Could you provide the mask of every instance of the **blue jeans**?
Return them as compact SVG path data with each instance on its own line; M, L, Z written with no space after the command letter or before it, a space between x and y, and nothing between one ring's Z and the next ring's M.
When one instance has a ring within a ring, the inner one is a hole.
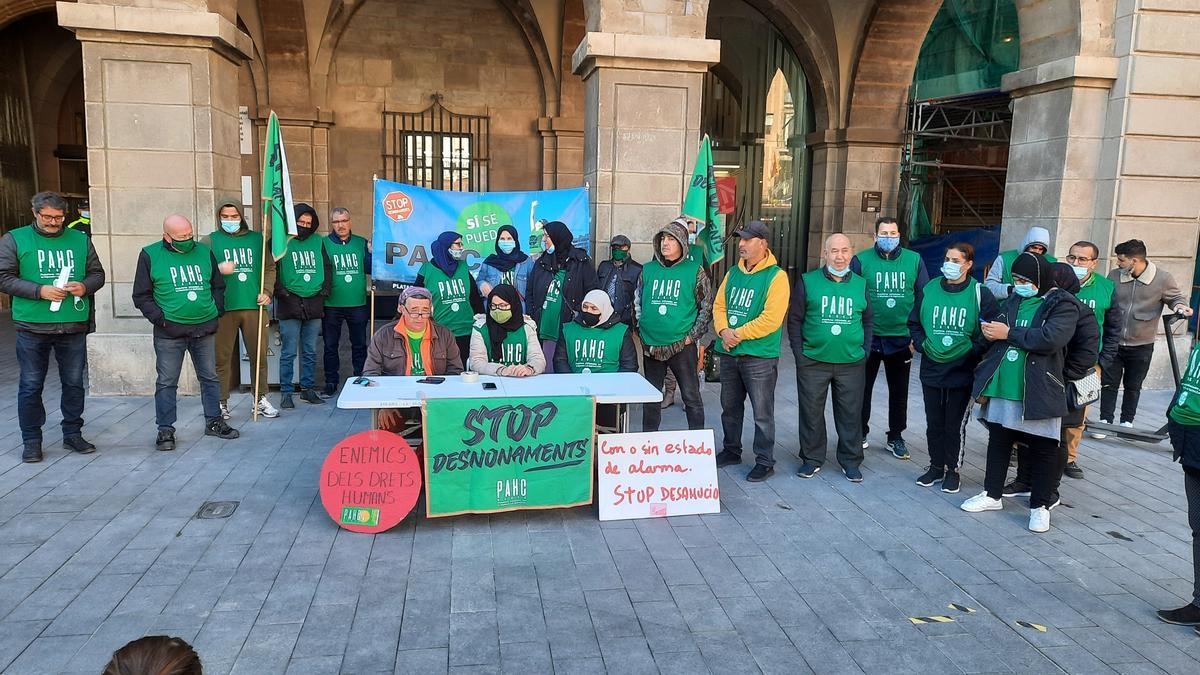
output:
M317 340L322 319L282 319L279 327L282 344L279 369L281 394L290 394L294 392L294 365L298 349L301 354L301 364L300 383L301 389L314 389L315 383Z
M177 417L177 391L185 353L190 353L192 363L200 384L201 396L204 415L207 422L220 418L220 386L215 367L215 334L201 337L184 337L176 338L154 337L157 374L155 393L156 422L159 430L173 430Z
M84 373L86 366L86 333L47 335L18 331L16 335L16 354L20 370L18 392L18 417L24 443L42 443L42 427L47 418L42 396L44 383L48 370L50 353L53 349L58 368L61 385L62 430L64 438L79 437L83 423L82 415L85 402Z
M775 441L774 397L778 373L778 358L763 358L747 356L733 356L722 354L718 357L720 365L723 449L741 456L745 401L748 395L751 404L755 429L753 447L757 464L772 467L775 463L773 452Z
M351 361L354 375L359 376L362 372L367 352L367 333L370 314L368 304L358 307L325 307L322 322L322 329L324 344L324 380L326 388L336 388L341 380L339 375L340 363L339 346L343 322L347 324L351 346Z

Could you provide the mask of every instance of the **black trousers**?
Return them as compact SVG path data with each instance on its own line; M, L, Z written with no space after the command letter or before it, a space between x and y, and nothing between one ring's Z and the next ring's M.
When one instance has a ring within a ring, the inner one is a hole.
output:
M1069 445L1071 436L1066 430L1074 428L1081 428L1084 423L1086 409L1072 411L1062 418L1062 426L1063 432L1060 437L1058 449L1054 457L1055 462L1051 492L1051 504L1058 497L1063 473L1068 462L1070 449ZM1017 463L1016 481L1025 485L1032 485L1032 453L1026 445L1019 445L1017 451ZM1082 435L1082 430L1077 433Z
M957 472L962 462L962 427L970 401L971 387L953 388L949 389L922 385L922 390L927 422L927 441L930 460L929 466L936 469L941 468Z
M906 349L901 351L889 354L873 351L869 353L866 359L864 391L862 402L862 414L863 438L869 433L869 422L871 414L872 393L880 366L883 365L888 388L888 422L887 441L901 439L907 423L907 405L912 353Z
M989 497L1001 499L1013 444L1019 442L1028 447L1028 456L1031 473L1031 489L1030 508L1049 507L1053 502L1052 496L1055 470L1061 477L1061 469L1058 465L1059 439L1052 439L1012 430L995 423L988 422L989 436L987 451L984 487Z
M668 367L675 376L678 384L678 391L684 402L684 407L689 430L704 429L704 409L700 392L698 364L698 349L696 344L692 343L667 360L662 361L646 356L643 363L646 378L654 388L662 390ZM661 423L661 407L659 403L643 404L643 421L642 432L658 431Z
M838 438L837 447L837 460L842 467L858 467L865 457L861 446L863 425L855 414L861 412L865 358L849 364L834 364L819 362L800 354L796 358L796 367L800 436L800 460L820 467L825 463L827 454L827 431L824 411L828 399L832 396L833 418Z
M1143 383L1148 372L1153 354L1153 344L1135 346L1120 346L1113 362L1108 368L1102 371L1102 385L1100 415L1101 420L1114 421L1118 388L1123 384L1125 391L1121 407L1120 422L1132 422L1136 414Z
M1187 499L1189 524L1192 534L1193 576L1193 604L1200 606L1200 475L1185 470L1184 479L1185 494ZM1196 445L1200 445L1200 426L1184 425L1169 419L1168 430L1173 449L1180 454L1194 454Z

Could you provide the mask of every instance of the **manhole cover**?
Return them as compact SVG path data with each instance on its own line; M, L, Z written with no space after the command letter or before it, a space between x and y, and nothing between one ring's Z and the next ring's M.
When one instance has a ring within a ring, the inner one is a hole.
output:
M239 504L239 501L216 501L212 502L205 502L200 508L196 516L199 519L222 519L228 517L234 513Z

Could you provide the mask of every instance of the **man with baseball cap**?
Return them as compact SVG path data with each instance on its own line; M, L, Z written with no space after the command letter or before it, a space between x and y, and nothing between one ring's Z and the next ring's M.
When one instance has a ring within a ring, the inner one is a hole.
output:
M619 316L619 321L633 328L634 324L634 296L644 268L630 256L631 241L626 235L618 234L610 240L610 258L601 262L598 269L599 288L605 291L611 301L615 315Z
M752 221L737 231L739 261L726 275L715 294L713 310L714 329L720 339L713 345L720 355L723 448L716 459L718 467L741 463L745 399L749 395L755 426L753 448L757 461L747 476L748 482L762 481L774 473L774 400L783 323L788 310L789 292L788 278L769 249L769 229L762 221Z

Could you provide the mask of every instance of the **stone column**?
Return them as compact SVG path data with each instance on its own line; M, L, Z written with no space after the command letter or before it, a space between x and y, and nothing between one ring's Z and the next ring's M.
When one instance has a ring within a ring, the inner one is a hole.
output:
M153 390L155 375L151 327L132 304L131 289L139 249L161 238L162 220L175 211L192 219L198 235L212 230L217 205L226 200L240 203L240 169L238 103L238 67L250 50L249 38L236 28L231 1L192 0L184 10L171 0L143 0L133 7L120 0L92 0L85 2L58 4L59 23L75 32L83 47L84 79L93 240L108 275L108 284L96 297L97 333L89 338L90 383L92 394L150 394Z
M634 258L645 261L651 258L650 240L655 232L679 214L686 183L690 178L699 144L703 76L710 64L719 61L719 41L692 37L667 37L605 32L588 32L573 56L574 71L583 77L586 103L584 134L584 181L589 185L597 258L602 259L607 255L606 244L615 233L627 234L633 243Z

